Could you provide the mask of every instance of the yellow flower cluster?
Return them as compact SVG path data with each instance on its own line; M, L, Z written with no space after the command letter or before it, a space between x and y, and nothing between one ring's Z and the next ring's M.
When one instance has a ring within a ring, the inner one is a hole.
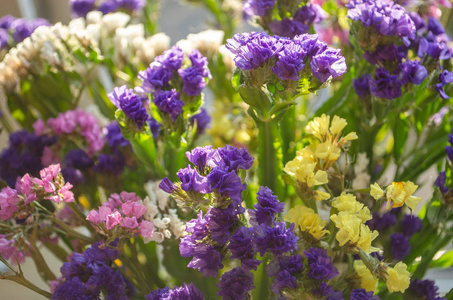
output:
M377 200L385 196L387 201L387 209L399 207L403 206L405 204L413 211L422 198L413 196L414 191L419 187L410 181L404 182L392 182L392 184L386 188L385 192L381 189L377 183L370 186L370 194L373 198Z
M351 246L355 246L368 253L370 253L380 249L371 246L372 241L380 234L376 231L371 231L369 227L364 223L368 220L372 219L369 209L355 199L354 195L343 193L333 201L332 205L339 210L339 213L331 216L331 219L339 230L336 235L336 238L340 246L344 246L348 242Z
M410 274L407 270L407 265L401 262L399 262L393 267L395 268L388 268L387 272L388 276L387 280L386 281L387 287L390 292L403 292L409 287L410 283Z
M373 291L371 292L376 292L378 286L378 282L379 282L378 278L374 277L371 272L366 266L363 262L362 260L355 260L354 263L354 268L357 274L360 278L360 287L364 289L368 292Z
M309 233L313 237L318 240L322 238L326 233L329 233L329 231L325 229L326 221L321 220L318 214L316 213L310 208L301 205L297 205L296 207L290 209L284 218L285 221L293 223L300 228L301 231Z

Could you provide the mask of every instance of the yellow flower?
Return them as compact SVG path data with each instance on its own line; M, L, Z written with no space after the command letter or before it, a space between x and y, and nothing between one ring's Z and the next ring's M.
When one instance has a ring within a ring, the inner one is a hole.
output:
M364 289L368 292L373 291L371 292L376 292L379 280L377 279L379 278L374 277L370 271L365 265L362 260L355 260L354 263L354 268L357 274L360 278L360 287Z
M341 133L341 132L347 124L346 120L335 115L333 118L330 128L330 130L331 134L335 135Z
M368 253L373 252L379 250L379 249L371 246L371 242L380 234L376 231L371 231L362 221L357 215L344 212L340 212L339 214L331 216L331 220L335 223L335 225L339 230L336 236L337 242L338 240L340 246L344 246L348 242L352 245L356 246Z
M374 184L370 186L370 195L376 200L377 200L383 197L384 193L384 192L377 183L374 183Z
M326 116L324 113L321 117L317 117L315 118L306 125L305 129L306 133L314 135L316 137L321 140L328 134L329 125L330 121L330 116Z
M290 209L284 218L285 221L293 223L300 227L300 230L308 233L318 240L322 238L326 233L329 233L329 231L324 229L325 225L326 225L326 221L321 220L318 214L317 214L311 209L307 207L301 205L297 205L296 207Z
M355 195L349 194L343 192L343 193L332 202L332 206L336 208L340 211L346 212L352 214L354 214L364 222L372 219L372 214L371 216L370 210L361 203L357 201Z
M325 141L327 142L319 143L316 147L316 153L315 151L316 156L320 159L331 161L335 161L339 158L341 153L341 149L333 145L330 141Z
M314 198L319 201L326 200L330 199L331 197L331 195L329 193L317 190L315 192Z
M389 291L392 292L403 292L409 287L410 283L410 274L407 270L407 265L401 262L399 262L393 267L395 268L388 268L387 272L388 276L386 283Z
M316 163L311 162L304 159L300 156L296 156L293 160L288 162L285 166L284 171L289 175L296 178L300 183L306 183L308 187L312 187L316 185L324 184L328 182L327 175L326 171L319 170L315 172L314 171L316 167Z
M418 187L418 186L410 181L405 182L392 182L392 185L388 186L386 190L387 202L387 209L390 209L391 205L394 209L396 207L400 207L405 204L412 210L414 210L416 206L421 199L420 197L416 197L412 195Z

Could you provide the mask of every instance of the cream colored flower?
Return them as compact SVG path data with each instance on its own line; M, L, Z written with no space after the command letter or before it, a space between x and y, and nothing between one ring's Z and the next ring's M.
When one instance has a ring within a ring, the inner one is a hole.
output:
M374 183L374 184L370 186L370 194L376 201L384 196L384 192L377 183Z
M354 263L354 268L357 274L360 278L360 287L364 289L368 292L373 291L371 292L376 292L378 285L379 279L373 276L371 272L365 265L362 260L355 260Z
M409 287L410 283L410 274L407 270L407 265L402 262L398 262L394 267L395 268L388 268L387 275L388 273L388 277L386 281L387 287L390 292L403 292Z

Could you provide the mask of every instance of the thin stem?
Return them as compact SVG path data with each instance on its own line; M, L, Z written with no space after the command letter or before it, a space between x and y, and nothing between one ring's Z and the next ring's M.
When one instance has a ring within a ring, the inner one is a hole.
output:
M0 276L1 280L2 279L13 281L45 297L49 299L51 299L52 294L48 292L41 289L35 285L33 284L22 276L15 274L17 275L9 276L3 276L5 275Z

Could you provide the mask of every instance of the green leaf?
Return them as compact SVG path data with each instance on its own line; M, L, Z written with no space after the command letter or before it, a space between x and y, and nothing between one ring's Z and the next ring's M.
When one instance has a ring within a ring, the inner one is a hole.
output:
M402 113L398 119L396 120L395 125L393 129L394 142L394 146L393 150L396 161L398 163L404 151L404 147L408 136L409 130L409 124L407 119L403 113Z
M452 266L453 264L453 250L446 251L439 259L431 261L430 268L448 268Z
M250 87L245 85L241 85L238 90L243 101L249 105L263 114L267 113L271 107L271 103L268 97L260 88L254 87Z
M232 86L235 88L236 92L239 88L241 84L241 70L238 68L236 68L233 73L232 80L231 79Z

